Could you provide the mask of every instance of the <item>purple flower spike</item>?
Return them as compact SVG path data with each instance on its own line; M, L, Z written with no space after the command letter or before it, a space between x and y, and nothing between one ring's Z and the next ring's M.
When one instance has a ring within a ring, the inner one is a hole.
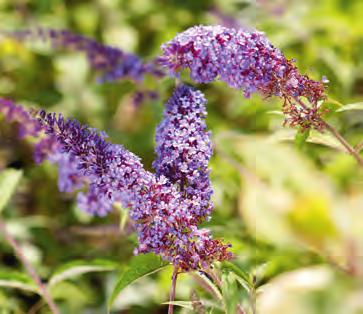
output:
M58 188L60 192L73 192L80 189L87 184L86 178L81 176L78 169L78 164L76 159L72 156L68 154L59 152L49 155L48 160L53 163L56 163L58 167Z
M300 74L292 63L285 58L281 51L273 47L262 32L251 32L218 26L195 26L179 34L172 40L162 46L163 56L158 60L173 73L185 68L189 68L191 78L200 83L208 83L218 78L234 88L243 90L246 97L257 91L261 92L266 95L286 96L295 97L304 96L312 102L316 102L323 97L324 87L322 82L315 82Z
M141 194L135 209L130 211L130 216L136 223L136 228L138 233L139 247L134 253L140 253L153 252L160 255L165 259L177 266L183 271L186 271L208 267L214 261L220 261L232 258L232 255L228 250L231 245L226 245L218 240L213 240L208 230L198 230L196 219L191 212L195 203L189 199L184 198L173 185L171 185L165 177L161 176L150 186L144 190Z
M37 136L41 131L41 127L38 121L33 118L22 106L16 104L12 101L4 98L0 98L0 113L4 115L5 119L9 122L17 123L19 127L19 138L23 138L27 136Z
M142 184L148 173L143 169L138 157L126 150L120 145L111 144L105 141L105 134L100 133L86 126L82 126L77 120L65 120L61 115L47 114L44 112L39 112L39 120L42 124L47 134L55 137L62 148L62 152L74 157L78 165L78 172L80 176L84 177L93 184L98 193L106 198L111 203L118 201L122 202L125 207L128 207L134 185Z
M182 271L187 271L209 267L212 262L229 259L233 256L228 250L230 246L212 238L208 230L198 228L198 224L208 216L212 208L210 200L211 191L209 179L208 161L211 155L209 136L205 124L205 100L203 94L185 86L179 86L167 106L164 119L159 128L161 136L158 140L158 148L159 158L156 162L157 176L143 169L139 158L121 146L105 141L106 135L81 124L75 120L66 120L60 115L48 114L43 111L35 113L38 120L26 115L43 133L43 138L36 146L35 159L39 162L45 159L58 164L59 172L58 186L61 191L70 192L88 186L88 192L79 192L77 200L80 208L91 214L103 216L112 210L114 203L120 203L125 207L130 209L130 216L133 221L138 235L139 246L134 252L139 253L153 252L160 255L163 259L172 263ZM174 166L180 168L181 176L173 172ZM185 123L191 124L189 130L185 133ZM174 149L173 141L175 141L176 154L168 154ZM187 145L182 147L181 140L187 140ZM171 132L175 122L176 133ZM188 142L189 135L196 138ZM24 109L11 103L16 108ZM171 117L175 113L176 120ZM165 176L160 172L165 172Z
M209 181L200 185L201 189L208 185L205 190L200 191L201 196L195 197L197 185L195 181L197 177L189 177L186 171L185 178L173 177L170 173L170 180L161 174L157 177L153 174L144 170L139 158L119 145L109 143L96 131L80 124L74 120L64 120L62 116L40 112L39 119L49 135L56 137L64 152L75 158L78 165L79 175L87 179L90 184L90 188L88 194L79 194L78 201L80 207L92 214L104 215L111 210L114 203L119 202L125 207L130 209L130 217L134 222L138 234L139 246L135 253L155 252L185 271L206 267L215 260L223 260L233 257L228 251L229 246L218 240L213 240L208 231L198 229L198 221L210 212L211 206L209 202L210 192ZM179 96L186 106L189 100L198 110L195 117L196 121L204 115L204 108L205 100L202 94L187 87L179 87L173 97ZM211 153L210 146L206 151L206 159L201 166L206 168L206 163ZM186 185L181 192L181 183L183 179L189 180L190 190ZM196 123L201 131L205 126L202 120ZM208 133L205 133L202 137L208 144ZM203 151L203 144L196 148ZM196 157L191 154L190 160Z
M157 158L153 164L158 176L163 175L172 182L177 184L184 197L189 199L195 204L191 208L191 214L197 219L205 219L211 212L213 207L210 199L213 192L210 184L208 164L212 154L212 147L210 137L210 133L207 131L205 119L207 113L205 108L206 100L202 93L184 85L177 87L172 96L167 103L164 112L164 116L156 131L156 150Z
M121 80L127 78L138 82L142 81L146 73L159 77L164 75L154 62L145 63L137 56L133 54L125 52L118 48L102 44L93 39L65 30L45 29L41 28L33 31L28 30L9 33L9 35L21 41L39 39L50 42L54 48L61 49L84 52L92 69L100 73L97 81L101 83L107 81Z

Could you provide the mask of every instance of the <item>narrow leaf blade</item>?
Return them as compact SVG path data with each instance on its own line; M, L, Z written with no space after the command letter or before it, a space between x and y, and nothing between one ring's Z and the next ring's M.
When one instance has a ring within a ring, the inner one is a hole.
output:
M0 189L1 193L0 200L0 212L2 211L7 203L14 192L22 175L22 171L13 169L7 169L3 171L2 171L0 175Z
M232 262L224 261L222 264L222 269L227 270L234 273L238 277L244 281L250 288L253 288L253 285L248 274L244 272L244 271L234 264Z
M117 282L115 287L112 292L108 304L109 308L111 308L115 300L122 290L129 285L135 281L140 278L151 274L159 270L168 265L158 256L154 254L148 253L150 254L141 254L136 256L131 259L129 266L126 270L122 272Z
M336 110L336 112L341 112L355 110L363 110L363 102L356 102L358 103L354 103L345 105L342 107Z
M53 286L60 282L76 277L80 275L92 272L102 272L115 270L117 268L117 264L113 262L106 260L97 260L90 261L74 261L63 265L56 270L50 279L48 285Z
M40 294L38 287L35 285L31 277L23 273L12 271L6 270L0 270L0 287L10 288L14 288L33 292L39 294Z
M295 144L297 148L301 150L304 146L304 145L309 137L310 132L309 128L308 130L302 131L300 131L296 132L295 137Z

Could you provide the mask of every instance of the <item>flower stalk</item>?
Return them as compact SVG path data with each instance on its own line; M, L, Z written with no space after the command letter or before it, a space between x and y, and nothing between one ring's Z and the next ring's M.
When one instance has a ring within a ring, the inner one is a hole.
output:
M178 267L174 267L173 273L172 276L172 283L170 293L168 310L168 314L173 314L174 312L174 304L176 292L176 288L178 273Z
M7 229L4 221L0 218L0 230L3 234L6 241L13 249L16 255L23 265L26 271L33 280L37 286L42 296L48 305L50 309L53 314L61 314L57 306L49 293L48 289L43 283L41 279L34 268L23 253L20 246L16 240Z

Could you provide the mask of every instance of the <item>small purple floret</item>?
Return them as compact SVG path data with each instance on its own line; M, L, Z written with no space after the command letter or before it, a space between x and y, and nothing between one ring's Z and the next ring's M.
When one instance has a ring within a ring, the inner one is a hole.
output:
M207 114L206 109L206 100L203 94L199 91L184 85L177 87L172 96L167 103L164 112L164 116L156 131L156 150L157 157L153 164L157 174L166 176L170 181L177 184L183 195L194 203L191 209L193 217L203 220L210 214L213 207L211 200L212 190L209 175L210 171L208 167L209 161L212 155L212 146L209 132L207 130L205 118Z
M323 98L324 88L322 82L314 81L299 73L291 61L287 60L281 51L276 48L271 44L263 33L256 31L251 32L240 29L228 28L220 26L195 26L179 34L173 39L162 46L163 54L159 59L160 63L175 75L178 71L189 67L191 79L199 83L208 83L218 79L227 83L230 87L243 90L245 96L249 97L252 93L259 92L267 96L275 95L281 97L306 97L310 102L314 103Z

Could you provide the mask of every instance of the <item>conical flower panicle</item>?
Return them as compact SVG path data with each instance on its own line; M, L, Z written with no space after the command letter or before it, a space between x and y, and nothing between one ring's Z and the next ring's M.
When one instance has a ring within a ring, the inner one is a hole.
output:
M134 222L138 234L139 246L135 253L155 252L184 271L206 267L213 261L228 259L232 256L228 251L229 245L224 244L218 240L213 240L208 230L198 230L198 200L180 190L177 182L171 181L161 173L157 176L149 172L145 171L138 157L129 152L120 145L112 144L105 141L105 135L81 125L76 120L64 120L62 116L40 112L40 123L45 127L46 133L56 137L61 146L63 151L76 159L80 176L85 177L90 183L88 194L79 194L78 201L90 212L96 211L101 215L111 210L113 203L120 202L125 207L130 208L130 217ZM203 96L196 91L196 95Z
M181 70L186 68L190 70L191 79L199 83L208 83L218 79L226 83L231 87L243 91L245 97L249 97L253 93L258 92L265 96L277 96L284 99L284 112L286 116L286 123L292 126L299 125L303 128L309 128L322 129L321 116L324 112L319 109L318 102L325 99L325 80L315 81L299 73L292 60L287 60L281 51L273 46L263 33L256 31L252 32L240 29L228 28L220 26L195 26L179 34L173 39L162 46L163 54L159 59L160 63L169 70L172 75L176 75ZM298 99L301 97L306 98L310 105L304 104Z
M296 68L291 61L287 60L281 51L273 47L262 32L251 32L218 26L195 26L179 34L173 39L162 46L163 54L159 59L160 63L166 67L173 73L185 68L189 68L191 78L199 83L208 83L218 78L234 88L243 90L246 97L257 91L261 92L265 95L287 96L294 97L304 96L312 102L316 102L323 97L324 87L322 82L313 81L298 73Z
M191 213L195 219L203 220L211 213L213 206L211 200L212 190L209 175L210 171L208 167L209 161L212 155L212 146L209 132L207 130L205 118L207 114L205 105L206 100L203 94L199 91L185 85L182 85L177 87L165 107L163 119L157 128L156 133L156 145L155 149L157 157L153 164L157 175L163 175L171 181L179 186L181 193L193 203L190 209Z

